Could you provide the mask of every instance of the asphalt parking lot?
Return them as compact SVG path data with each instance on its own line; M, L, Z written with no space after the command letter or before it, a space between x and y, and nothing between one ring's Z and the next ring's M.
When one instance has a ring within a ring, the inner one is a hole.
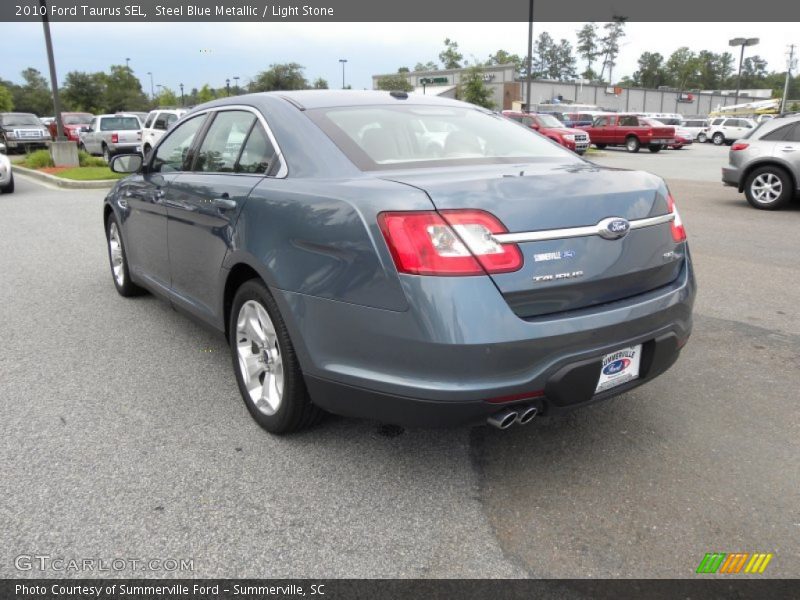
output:
M288 437L270 437L252 421L238 395L225 342L150 296L126 300L116 295L108 270L101 219L102 191L57 191L19 176L16 194L0 196L0 340L0 459L4 483L0 506L0 577L93 575L14 568L18 554L40 554L68 558L194 559L194 571L178 575L204 577L691 577L706 552L772 552L775 556L763 577L800 577L800 345L798 239L800 204L779 212L754 211L739 194L717 182L728 149L696 144L687 150L632 154L610 149L594 159L601 164L650 170L667 178L687 228L699 284L694 333L679 362L663 377L626 395L558 419L535 419L531 425L500 431L484 427L431 431L386 429L372 422L330 417L311 431ZM121 576L173 576L175 572L119 572Z

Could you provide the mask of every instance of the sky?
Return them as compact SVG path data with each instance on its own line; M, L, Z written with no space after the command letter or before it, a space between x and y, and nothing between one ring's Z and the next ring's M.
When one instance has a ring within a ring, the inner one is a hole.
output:
M307 79L325 78L333 88L342 86L341 58L346 59L345 81L355 89L372 88L371 75L395 72L397 68L431 60L437 61L445 36L457 41L465 58L483 60L500 48L524 56L527 51L527 23L286 23L51 23L59 81L70 71L103 71L113 64L124 64L127 57L135 75L141 79L145 93L150 91L150 71L154 82L177 91L179 82L188 90L208 83L213 87L224 87L226 78L239 77L240 86L273 63L296 62L304 66ZM718 52L733 50L738 63L738 49L728 48L728 39L735 37L759 37L760 45L746 49L746 56L757 54L768 61L770 70L785 70L788 43L800 44L800 29L797 23L628 23L614 74L616 80L635 71L637 59L643 51L659 52L666 57L681 46ZM30 66L48 73L41 23L4 23L0 23L0 78L20 82L20 71ZM584 23L534 23L534 38L545 30L557 40L563 37L576 44L576 32Z

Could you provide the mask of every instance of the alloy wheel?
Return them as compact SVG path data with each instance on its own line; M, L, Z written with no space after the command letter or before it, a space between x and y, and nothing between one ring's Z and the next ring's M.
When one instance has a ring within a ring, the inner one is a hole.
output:
M751 184L751 193L756 202L764 204L770 204L774 202L780 197L783 190L783 185L780 178L772 172L766 172L760 174L754 178Z
M123 286L125 282L124 263L124 259L122 247L118 228L116 223L112 222L109 228L109 237L108 242L111 259L113 276L118 286Z
M249 397L258 410L267 415L274 415L281 406L284 389L284 379L283 360L274 325L263 305L253 299L243 304L239 311L236 324L236 349L241 377Z

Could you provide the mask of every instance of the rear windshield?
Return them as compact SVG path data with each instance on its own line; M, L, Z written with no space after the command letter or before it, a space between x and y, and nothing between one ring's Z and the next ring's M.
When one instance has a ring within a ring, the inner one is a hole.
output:
M63 125L74 125L91 124L93 118L92 114L84 113L86 114L63 115Z
M0 117L0 121L5 126L34 126L41 127L42 125L41 121L33 114L7 114Z
M308 115L361 170L369 170L393 168L426 167L466 164L494 164L513 163L537 158L573 156L532 131L499 115L472 108L405 105L399 106L339 107L305 111Z
M100 130L105 131L132 130L137 130L141 128L138 118L134 117L109 117L101 119Z

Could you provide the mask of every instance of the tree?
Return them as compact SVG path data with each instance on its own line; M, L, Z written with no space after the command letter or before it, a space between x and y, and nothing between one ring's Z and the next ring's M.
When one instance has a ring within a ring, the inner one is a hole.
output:
M558 45L554 47L553 54L555 69L555 78L561 81L568 81L573 80L577 77L576 60L573 54L573 48L571 43L565 39L561 39Z
M635 85L647 88L657 88L667 83L667 76L664 70L664 58L660 53L644 52L638 60L638 69L633 75L632 79Z
M554 49L555 44L551 36L546 32L542 32L534 45L532 61L532 77L537 78L542 78L547 77L550 71L550 63L553 57Z
M313 83L313 88L316 89L329 89L328 81L321 77L318 77Z
M308 89L309 85L303 73L304 67L298 63L290 62L292 63L272 64L268 70L260 72L253 80L250 84L249 88L251 92L256 92L282 90L295 90Z
M203 103L208 102L216 98L216 93L208 84L204 84L200 90L198 91L193 90L194 95L197 103Z
M671 85L680 89L691 88L698 87L700 80L700 64L697 55L687 47L680 47L671 54L665 65L665 70Z
M458 43L447 38L444 41L445 49L439 53L439 58L443 65L444 69L456 69L461 68L461 62L463 59L463 55L458 50Z
M109 74L103 76L105 87L104 101L105 110L109 112L132 111L144 111L149 108L150 103L143 91L139 80L128 66L120 65L111 65Z
M410 84L404 75L400 74L390 75L379 78L376 84L377 90L392 91L412 91L415 87Z
M14 107L12 95L10 90L4 85L0 84L0 112L8 112L12 111Z
M742 66L741 85L741 89L756 88L763 84L767 74L767 61L763 59L758 55L744 59Z
M467 70L458 88L458 99L489 109L495 109L495 104L492 99L492 89L485 85L482 68L478 65L474 65Z
M597 33L597 25L594 23L587 23L577 33L578 42L577 49L578 54L586 61L587 66L582 75L585 79L594 80L597 76L592 67L594 62L600 55Z
M616 60L619 53L619 42L624 35L625 18L619 17L615 21L604 24L605 35L600 41L600 55L604 56L599 79L603 79L604 74L608 69L608 77L609 83L613 83L613 67L617 65Z
M103 103L105 92L104 73L91 73L72 71L66 75L60 94L65 109L74 111L96 113L105 112L105 107Z
M438 64L432 61L429 61L426 63L417 62L414 68L414 71L434 71L439 70Z
M510 64L514 65L515 74L520 77L524 77L526 73L524 66L526 63L524 59L518 55L510 53L504 50L500 49L493 54L489 55L486 65L503 65Z
M180 101L176 94L170 88L162 87L156 96L155 101L155 105L161 107L177 107L180 103Z
M26 68L21 74L24 81L23 85L12 88L12 96L15 109L20 112L29 112L41 116L53 114L54 110L52 95L48 81L42 75L39 71L33 68Z
M402 66L404 67L399 67L397 72L400 73L406 73L410 72L410 69L408 67Z

